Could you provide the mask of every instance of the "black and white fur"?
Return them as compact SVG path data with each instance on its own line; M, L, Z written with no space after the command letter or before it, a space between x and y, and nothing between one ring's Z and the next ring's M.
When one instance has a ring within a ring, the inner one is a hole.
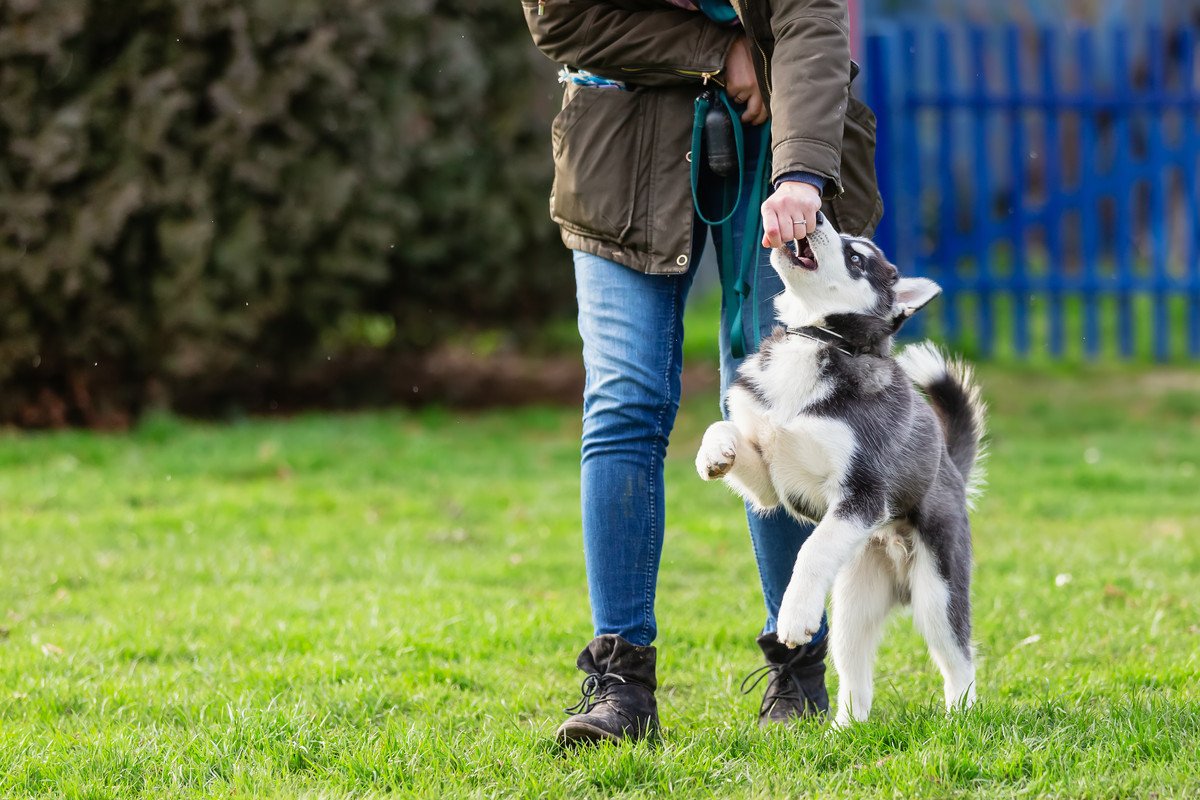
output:
M943 677L947 708L967 707L975 700L975 672L970 634L971 541L967 508L979 471L977 465L985 413L968 367L948 361L929 343L914 345L892 358L892 335L906 319L940 293L938 285L924 278L902 279L872 241L839 235L823 216L815 229L795 250L775 249L771 262L786 286L775 302L780 326L742 366L726 397L727 420L711 424L704 436L695 464L703 480L722 479L762 514L782 506L790 515L820 522L801 549L778 616L778 639L793 647L809 642L819 627L828 593L833 590L832 653L840 681L836 725L867 718L872 704L874 659L887 614L897 604L910 604L917 624Z

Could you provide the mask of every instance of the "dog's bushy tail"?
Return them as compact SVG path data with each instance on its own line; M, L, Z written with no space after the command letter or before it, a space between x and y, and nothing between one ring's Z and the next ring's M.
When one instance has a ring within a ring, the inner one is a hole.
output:
M984 482L983 465L986 408L969 365L959 359L950 360L931 342L923 342L906 347L897 357L900 365L914 383L924 391L937 413L945 433L949 455L966 481L968 497L971 501L981 493Z

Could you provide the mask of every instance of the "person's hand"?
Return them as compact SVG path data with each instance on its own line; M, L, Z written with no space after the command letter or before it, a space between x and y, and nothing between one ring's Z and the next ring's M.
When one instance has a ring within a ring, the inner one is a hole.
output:
M768 110L761 93L757 79L748 41L745 35L740 35L733 40L727 52L722 73L726 94L736 103L745 104L746 108L741 117L742 121L754 125L762 125L768 119Z
M820 193L814 185L800 181L786 181L762 204L761 208L764 230L763 247L783 247L785 242L804 238L816 228L816 214L822 205Z

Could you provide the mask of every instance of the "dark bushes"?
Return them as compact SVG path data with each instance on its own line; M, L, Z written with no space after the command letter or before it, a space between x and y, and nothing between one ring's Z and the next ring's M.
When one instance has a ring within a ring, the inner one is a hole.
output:
M0 420L30 425L120 424L149 403L199 413L282 402L297 384L319 399L323 380L343 382L345 369L322 370L353 347L355 364L381 365L431 345L459 326L532 321L570 308L570 267L545 210L549 179L548 122L558 101L552 69L529 42L517 2L439 2L364 0L125 0L0 0Z

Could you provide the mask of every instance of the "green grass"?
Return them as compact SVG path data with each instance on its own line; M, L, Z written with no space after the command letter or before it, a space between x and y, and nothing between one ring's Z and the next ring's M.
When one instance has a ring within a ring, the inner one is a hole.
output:
M574 655L590 636L579 532L576 411L537 409L469 416L445 411L302 417L218 427L156 418L129 436L76 433L0 436L0 794L17 797L359 797L363 796L722 797L1186 797L1200 794L1200 589L1200 500L1200 386L1195 372L1113 368L1060 373L992 367L981 376L994 409L990 488L974 517L977 558L975 594L980 704L968 714L947 718L939 708L940 682L907 618L894 620L882 651L874 720L837 735L809 727L762 733L753 724L758 698L739 694L738 683L759 661L753 641L762 614L757 577L738 504L719 486L700 483L691 470L694 448L715 407L714 397L686 397L669 459L668 528L659 594L662 742L560 753L550 740L564 706L578 697Z

